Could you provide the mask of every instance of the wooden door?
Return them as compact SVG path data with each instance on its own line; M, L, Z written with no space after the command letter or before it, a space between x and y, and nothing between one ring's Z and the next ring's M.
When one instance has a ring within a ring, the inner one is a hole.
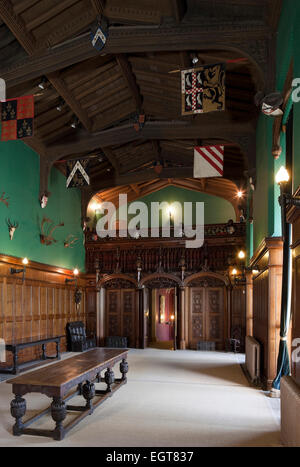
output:
M224 287L199 287L199 288L190 288L190 315L189 324L190 348L196 348L199 341L212 341L216 343L216 349L224 349L224 316L225 312L224 301Z
M116 336L127 337L129 347L134 347L136 342L136 297L135 290L131 289L116 289L114 290L108 289L106 297L106 336Z

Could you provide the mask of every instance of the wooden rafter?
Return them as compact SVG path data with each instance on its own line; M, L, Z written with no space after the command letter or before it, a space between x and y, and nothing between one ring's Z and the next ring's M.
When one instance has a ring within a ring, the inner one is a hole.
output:
M129 62L125 54L117 54L116 57L116 61L129 88L136 105L136 110L139 114L142 110L142 99L138 86L136 82L136 79L133 73Z
M50 157L55 159L70 154L74 154L85 151L91 151L113 145L117 142L122 145L131 141L154 139L185 139L198 137L201 138L216 138L228 140L239 144L237 138L247 136L254 137L255 133L255 129L250 122L233 122L226 118L226 114L224 112L222 115L213 117L204 115L200 125L196 125L181 121L161 122L146 122L144 127L138 134L134 129L132 125L124 125L111 129L102 131L92 135L79 135L71 141L49 146L47 151Z
M0 16L15 36L24 49L29 55L33 55L38 50L38 46L31 33L27 30L25 25L20 16L16 15L14 11L13 6L10 0L0 0ZM89 132L92 126L85 112L81 109L79 104L70 92L58 73L54 73L48 76L48 78L52 85L67 103L78 118Z
M124 27L110 27L109 38L105 47L105 54L121 54L143 52L166 51L203 50L207 49L233 47L240 49L241 55L247 42L255 41L262 40L262 47L269 33L268 28L261 27L256 29L245 27L244 31L236 30L226 24L225 29L211 30L198 26L151 27L146 28L133 26ZM24 59L7 68L0 69L1 75L6 81L8 87L42 75L77 63L97 55L98 53L90 44L90 34L86 33L52 49L38 56ZM15 16L10 16L4 6L9 0L3 0L0 4L0 13L2 3L3 13L2 18L14 30L16 20ZM246 53L251 55L247 48Z

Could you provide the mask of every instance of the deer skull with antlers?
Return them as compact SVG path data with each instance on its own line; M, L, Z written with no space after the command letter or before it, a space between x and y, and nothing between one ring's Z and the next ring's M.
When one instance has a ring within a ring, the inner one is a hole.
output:
M59 227L63 227L65 223L61 222L60 224L54 225L53 221L51 219L44 217L42 221L41 228L40 240L42 244L44 244L48 246L54 244L52 243L57 243L57 241L53 236L53 232ZM48 233L43 229L46 229L46 224L50 224L48 226Z
M9 232L10 240L13 240L14 234L16 230L19 226L19 223L15 222L13 223L9 220L11 219L7 219L7 224Z

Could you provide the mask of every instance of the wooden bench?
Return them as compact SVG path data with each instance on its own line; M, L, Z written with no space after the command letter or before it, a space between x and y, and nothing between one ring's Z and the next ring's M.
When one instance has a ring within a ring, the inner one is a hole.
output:
M56 359L60 360L60 340L65 336L59 335L46 335L48 336L43 336L17 339L13 341L9 342L5 342L5 347L6 351L12 352L13 356L13 366L9 368L1 368L0 373L4 373L17 374L23 370L28 370L39 363L36 362L42 362L48 359ZM36 346L41 346L42 350L42 358L33 360L22 364L19 363L18 355L19 351L29 347L33 347ZM46 351L46 345L50 343L56 343L56 356L52 357L47 356ZM29 366L28 365L34 363L34 364Z
M94 409L101 404L127 381L128 364L127 360L128 350L97 348L81 354L7 381L8 384L12 384L12 390L15 396L11 403L11 414L16 420L12 433L16 436L24 434L51 437L56 440L62 440L68 431L88 415L92 414ZM39 414L24 422L22 420L26 412L26 401L22 396L32 392L42 393L53 399L51 406ZM27 427L50 411L56 425L54 430L46 430ZM66 402L76 395L82 395L86 402L85 406L76 406L66 405ZM68 411L78 411L82 413L65 426L62 426ZM121 378L115 379L112 369L120 361ZM96 390L94 382L106 382L106 390ZM93 404L93 397L99 396L98 400ZM101 376L102 370L106 370L102 379ZM75 387L76 389L70 395L70 391Z

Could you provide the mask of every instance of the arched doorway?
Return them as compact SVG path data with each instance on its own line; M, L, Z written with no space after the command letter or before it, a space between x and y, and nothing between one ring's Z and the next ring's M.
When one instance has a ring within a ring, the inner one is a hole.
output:
M189 348L196 349L208 343L212 344L216 350L224 350L225 346L225 341L228 336L228 292L227 287L229 284L227 277L220 274L209 272L202 272L188 277L184 283L186 290L186 341Z
M143 294L144 302L143 304L145 321L144 326L144 337L145 347L150 347L173 350L177 350L178 324L178 302L179 298L178 289L181 280L175 275L164 273L156 273L145 277L141 280L141 285L143 289Z
M97 284L97 288L99 292L99 298L98 296L99 305L97 314L98 316L99 327L98 327L102 343L104 345L107 337L114 338L126 337L128 347L139 347L139 332L138 293L136 280L131 276L124 274L113 274L102 277Z

